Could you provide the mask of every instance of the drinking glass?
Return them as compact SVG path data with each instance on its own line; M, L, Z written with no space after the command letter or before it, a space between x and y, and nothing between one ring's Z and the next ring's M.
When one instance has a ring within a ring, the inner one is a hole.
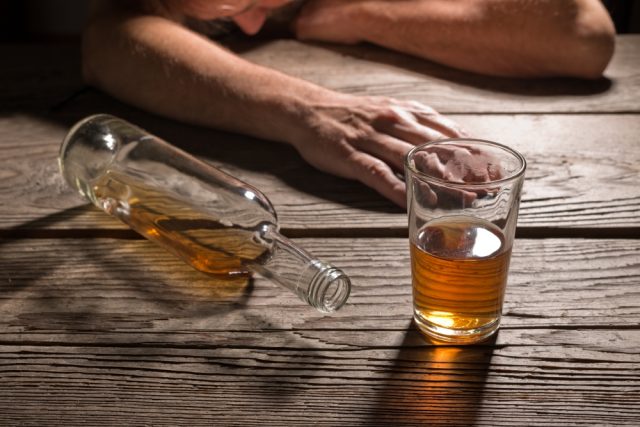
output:
M437 341L461 344L480 342L496 332L500 323L511 252L515 234L519 204L526 166L525 158L513 149L495 142L475 139L447 139L416 146L405 157L405 171L407 188L414 319L421 332Z

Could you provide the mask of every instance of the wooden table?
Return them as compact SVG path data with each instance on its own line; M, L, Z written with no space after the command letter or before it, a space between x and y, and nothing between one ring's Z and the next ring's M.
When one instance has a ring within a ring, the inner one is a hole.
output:
M495 342L473 347L435 346L424 341L411 322L411 293L406 214L361 185L314 171L289 147L175 123L127 107L80 84L78 44L0 46L4 59L0 74L0 425L390 425L640 425L640 36L622 36L605 79L590 82L565 79L530 81L488 78L457 71L368 46L344 47L277 41L239 46L245 57L346 93L387 95L422 101L453 117L476 136L501 141L523 152L529 163L505 306L504 322ZM284 233L315 254L342 267L354 280L349 304L335 315L321 315L269 281L219 283L188 267L81 200L62 182L55 159L62 138L73 121L95 112L114 112L264 190L279 212Z

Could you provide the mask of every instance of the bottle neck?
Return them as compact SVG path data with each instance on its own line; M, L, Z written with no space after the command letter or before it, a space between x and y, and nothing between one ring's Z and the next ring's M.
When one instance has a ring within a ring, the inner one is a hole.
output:
M268 255L251 262L247 265L250 269L296 293L301 299L322 312L332 312L338 310L346 301L350 293L350 279L340 270L315 258L273 229L266 232L262 237L271 248Z

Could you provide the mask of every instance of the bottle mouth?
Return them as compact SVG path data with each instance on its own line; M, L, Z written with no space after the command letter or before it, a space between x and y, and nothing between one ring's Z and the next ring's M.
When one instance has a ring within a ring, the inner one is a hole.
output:
M316 265L319 270L313 278L309 289L310 291L308 295L309 303L321 312L328 313L334 312L341 308L347 300L350 294L351 282L347 275L340 270L323 263L317 263L322 265Z

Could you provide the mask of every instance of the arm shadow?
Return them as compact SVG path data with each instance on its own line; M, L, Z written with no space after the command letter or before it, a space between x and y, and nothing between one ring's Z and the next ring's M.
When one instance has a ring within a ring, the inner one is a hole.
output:
M309 206L325 202L373 212L405 214L403 210L359 182L340 178L320 171L310 166L291 146L248 136L186 124L148 113L123 103L93 88L86 88L53 109L46 118L70 127L79 120L91 114L106 113L125 119L183 150L240 179L262 191L276 204L287 204L290 199L309 198ZM290 194L293 188L297 194Z
M593 80L568 77L524 78L517 78L490 76L454 68L425 59L401 53L367 43L355 45L345 45L316 42L303 42L313 49L329 51L341 57L346 57L371 64L374 71L380 71L380 65L391 72L395 69L398 73L416 75L425 79L421 84L429 85L446 84L450 86L451 82L459 87L462 92L466 88L525 97L590 96L604 93L612 88L614 81L605 77ZM241 36L236 36L220 41L239 55L247 54L277 40L286 38L284 34L277 34L257 40L251 40ZM412 79L411 83L414 87L416 82ZM351 90L359 88L348 88Z

